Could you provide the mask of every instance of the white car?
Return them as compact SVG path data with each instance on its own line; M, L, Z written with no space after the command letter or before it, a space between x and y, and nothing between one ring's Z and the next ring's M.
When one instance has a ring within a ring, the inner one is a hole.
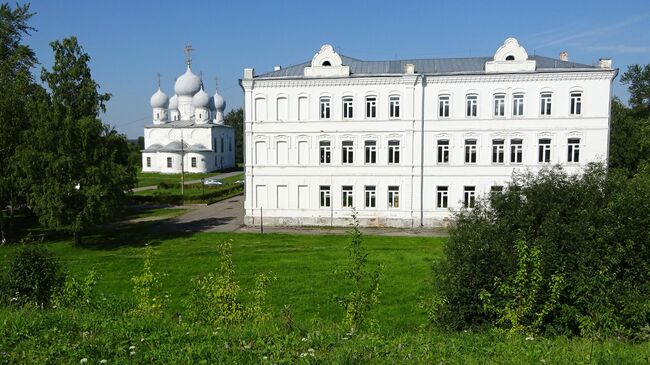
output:
M205 179L203 183L206 186L218 186L223 184L223 182L219 180L215 179Z

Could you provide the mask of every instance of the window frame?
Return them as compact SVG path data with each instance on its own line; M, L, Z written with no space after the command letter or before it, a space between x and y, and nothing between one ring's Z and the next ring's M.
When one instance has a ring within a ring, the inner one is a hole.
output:
M543 137L538 139L538 163L551 163L552 159L552 138ZM543 143L542 141L549 141Z
M395 139L392 139L388 141L388 164L400 164L401 145L400 141Z
M369 95L365 97L365 118L368 119L377 119L377 101L378 99L376 95Z
M522 164L523 162L523 139L521 138L511 138L510 141L510 163L513 164ZM517 158L512 158L514 157L519 157ZM518 143L516 142L514 141L518 141Z
M341 142L342 154L342 158L341 163L344 164L353 164L354 162L354 141L350 140L345 140Z
M376 190L377 190L375 185L368 185L364 186L364 207L367 208L375 208L377 207L376 202Z
M581 138L577 137L571 137L567 139L567 163L577 164L580 163Z
M512 94L512 117L517 118L523 118L525 113L525 93L521 92L516 92Z
M476 186L464 186L463 193L463 207L466 208L470 209L475 207L476 203Z
M146 167L151 167L151 157L147 156L146 159Z
M570 107L569 114L572 116L582 116L582 101L583 93L584 92L580 91L575 90L577 91L571 91L570 94Z
M449 94L439 94L438 97L438 118L443 119L450 118L450 107L451 95Z
M377 162L377 141L375 140L368 140L364 141L364 163L367 164L376 164Z
M478 118L478 94L476 93L468 93L465 98L466 110L466 118Z
M505 118L506 114L506 94L504 93L495 93L493 97L493 116L497 118Z
M436 209L448 209L449 195L449 186L436 186Z
M331 186L329 185L320 185L319 188L319 207L322 208L331 208Z
M197 166L197 158L195 157L191 157L191 166L192 168L196 168Z
M388 208L391 209L399 209L400 201L400 191L399 186L389 186L387 187L388 197Z
M322 165L328 165L332 163L332 144L330 140L323 140L319 141L319 164Z
M492 139L492 163L495 164L505 164L505 139L501 138L494 138L496 139Z
M332 119L332 105L331 100L333 99L329 96L321 96L319 99L319 120L328 120Z
M540 94L540 115L544 117L548 117L552 116L553 108L553 92L549 91L542 91Z
M354 187L351 185L344 185L341 187L342 207L343 208L354 208Z
M173 161L172 157L167 157L167 168L173 168Z
M477 164L478 140L475 138L469 138L464 140L464 144L465 158L464 157L465 164Z
M399 119L401 116L401 97L398 95L393 94L389 96L389 119Z
M353 119L354 117L354 97L352 96L343 96L342 99L342 105L343 109L342 118L345 119Z
M436 158L437 164L445 165L449 164L450 158L450 140L446 138L437 139L436 148L436 153L437 151Z

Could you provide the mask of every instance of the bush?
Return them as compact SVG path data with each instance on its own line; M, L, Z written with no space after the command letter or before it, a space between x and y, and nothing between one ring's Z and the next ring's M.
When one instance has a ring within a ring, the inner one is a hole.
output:
M141 273L131 278L134 285L133 291L136 301L136 311L145 314L158 315L162 314L163 308L168 295L161 296L160 292L162 285L159 278L163 275L153 271L151 259L153 254L153 249L147 245L144 250L143 267Z
M67 277L61 290L55 293L52 300L52 304L56 307L85 308L91 308L96 304L94 300L94 289L98 280L98 276L95 270L90 270L84 278L80 280L74 277Z
M33 242L23 241L22 246L16 254L10 261L9 268L5 278L5 282L3 286L5 299L14 304L22 305L33 303L41 307L49 306L51 300L52 294L59 290L65 281L65 275L58 260L42 245Z
M434 316L444 327L459 329L484 324L494 324L519 332L534 333L538 332L568 334L636 336L650 319L650 237L646 232L650 222L650 175L641 174L629 179L614 171L607 172L602 165L588 167L582 174L570 175L558 167L544 170L537 175L530 173L516 176L503 192L493 193L471 210L465 209L456 214L443 260L436 268L437 295L442 298Z

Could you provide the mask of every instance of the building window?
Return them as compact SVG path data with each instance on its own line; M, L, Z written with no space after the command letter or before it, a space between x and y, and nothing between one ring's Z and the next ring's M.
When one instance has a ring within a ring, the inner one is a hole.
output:
M229 152L232 152L232 140L233 139L229 138Z
M466 116L469 117L477 117L478 99L478 95L474 94L468 94L466 97Z
M492 142L492 163L500 164L504 163L505 145L504 140L502 139L494 139Z
M448 208L448 186L437 186L437 196L436 207L439 208Z
M399 186L388 186L388 204L389 208L399 208Z
M171 157L167 157L167 166L168 168L172 168L172 159Z
M196 168L196 161L197 163L196 157L192 157L191 160L191 166L192 168Z
M371 141L365 141L365 163L368 164L372 164L376 163L377 150L376 146L377 142L373 140L369 140Z
M439 105L438 116L441 118L448 118L450 115L450 96L448 95L440 95L439 98Z
M331 197L330 186L320 186L319 191L320 203L320 207L330 207L331 203Z
M353 109L354 111L353 104L353 97L343 97L343 118L345 119L349 119L353 118Z
M331 113L331 98L329 97L321 97L320 100L320 119L330 119Z
M223 153L224 151L224 140L222 136L220 140L221 141L220 144L221 142L220 148L220 152Z
M473 186L465 186L464 189L464 197L463 206L466 208L474 208L475 206L475 201L476 197L475 192L475 187Z
M366 97L366 118L376 118L377 116L377 98L373 96L368 96L370 97Z
M570 114L573 115L581 115L582 93L580 92L572 92L570 95Z
M355 205L352 203L354 202L353 193L353 186L342 186L342 206L351 208Z
M513 94L513 116L515 116L520 117L524 115L524 94L520 93L516 93L518 94Z
M545 93L541 93L541 103L540 101L541 109L541 115L545 115L547 116L551 115L552 109L552 93L546 92Z
M490 190L490 194L495 194L503 192L503 186L497 185L493 185L495 186L491 186Z
M580 139L578 138L569 138L568 141L568 157L567 161L571 163L577 163L579 162L580 154Z
M400 116L400 97L398 96L390 96L389 99L389 118L399 118Z
M354 148L353 141L343 141L342 144L342 163L347 164L352 164L353 162Z
M539 139L538 154L538 162L543 163L550 163L551 159L551 139Z
M146 167L151 167L151 157L146 157Z
M499 117L504 117L505 115L505 94L495 94L494 97L494 116Z
M400 142L396 140L392 140L388 141L388 163L391 164L396 164L400 163Z
M477 159L477 141L474 139L469 139L465 140L465 163L473 164L476 163Z
M365 207L368 208L375 208L376 206L376 187L374 186L365 186Z
M330 164L331 162L331 146L330 141L320 141L319 145L320 149L320 163L323 164Z
M521 139L511 139L510 143L511 147L510 156L510 162L513 163L522 163L523 159L523 140Z
M437 143L437 163L441 164L445 164L449 163L449 140L444 139L446 140L438 140Z

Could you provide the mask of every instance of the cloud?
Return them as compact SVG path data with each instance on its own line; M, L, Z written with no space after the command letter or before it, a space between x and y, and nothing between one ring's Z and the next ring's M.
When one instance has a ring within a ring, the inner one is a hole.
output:
M627 27L632 24L639 22L649 17L650 13L644 13L607 26L593 28L588 30L567 35L570 31L563 27L556 28L534 34L532 37L541 37L540 44L533 48L537 49L541 49L561 44L564 46L570 45L577 46L585 46L586 43L593 43L594 38L612 33L620 29ZM637 52L644 47L636 48Z
M605 46L592 46L584 48L589 51L597 52L620 53L650 53L650 46L642 46L620 45L607 45Z

